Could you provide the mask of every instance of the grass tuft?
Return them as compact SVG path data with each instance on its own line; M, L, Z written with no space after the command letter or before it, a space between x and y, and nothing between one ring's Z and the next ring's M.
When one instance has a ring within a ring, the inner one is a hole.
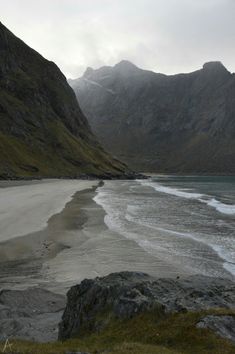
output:
M48 343L44 344L21 341L12 341L12 353L29 354L63 354L67 352L85 351L93 354L97 353L124 354L228 354L235 354L235 347L233 343L218 336L210 330L196 328L197 322L203 317L209 314L224 315L235 315L235 313L228 310L221 309L198 312L190 312L159 316L159 312L154 311L147 313L141 314L130 320L112 320L106 329L96 333L84 335L82 338L74 339L63 342Z

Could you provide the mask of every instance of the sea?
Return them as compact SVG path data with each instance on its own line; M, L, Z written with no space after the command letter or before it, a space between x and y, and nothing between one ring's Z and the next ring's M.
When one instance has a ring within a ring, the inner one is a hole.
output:
M124 237L133 241L146 252L146 257L150 254L174 267L180 268L189 274L200 274L217 277L235 278L235 177L227 176L186 176L164 175L155 175L145 180L121 181L106 181L103 186L98 188L94 201L102 207L105 211L104 221L108 228L116 233L120 237Z

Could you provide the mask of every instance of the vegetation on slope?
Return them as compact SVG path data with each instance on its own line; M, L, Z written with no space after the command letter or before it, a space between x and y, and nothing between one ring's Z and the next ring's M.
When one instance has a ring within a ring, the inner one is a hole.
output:
M0 23L0 157L0 178L29 177L52 177L66 176L75 177L82 174L101 175L122 175L126 169L125 165L114 159L104 151L93 135L85 117L81 111L73 91L67 83L66 79L55 64L45 59L12 34L9 30Z
M235 313L228 310L219 309L207 311L182 313L167 315L158 311L153 311L141 314L129 320L112 320L106 328L98 333L84 333L82 337L64 342L59 342L44 344L33 343L17 341L12 341L12 353L29 354L60 354L68 352L86 351L93 354L98 353L129 354L222 354L234 354L235 347L233 343L217 336L211 330L200 329L196 328L196 324L200 319L208 314L224 315L231 314L235 315Z

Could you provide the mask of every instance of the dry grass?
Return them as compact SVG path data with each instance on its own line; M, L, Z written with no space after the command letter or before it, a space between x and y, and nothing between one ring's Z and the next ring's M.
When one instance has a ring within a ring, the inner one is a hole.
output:
M208 314L216 314L220 315L227 314L235 314L227 310L215 310L194 313L187 313L159 316L159 313L148 313L142 314L128 321L114 321L105 329L99 333L83 336L82 338L70 340L65 342L58 342L45 344L17 341L12 341L13 347L13 353L32 354L63 354L67 352L85 351L93 354L97 353L128 354L221 354L235 354L235 346L229 341L216 336L215 334L208 330L196 328L196 323L204 316Z

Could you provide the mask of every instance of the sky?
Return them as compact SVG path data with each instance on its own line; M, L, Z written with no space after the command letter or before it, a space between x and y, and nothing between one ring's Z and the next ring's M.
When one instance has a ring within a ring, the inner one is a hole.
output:
M229 71L235 72L235 0L39 0L0 0L0 21L19 37L45 57L50 60L54 61L68 78L75 78L80 77L88 66L95 68L105 65L114 65L122 60L128 60L142 68L168 74L193 71L199 69L205 62L217 60L222 61Z

